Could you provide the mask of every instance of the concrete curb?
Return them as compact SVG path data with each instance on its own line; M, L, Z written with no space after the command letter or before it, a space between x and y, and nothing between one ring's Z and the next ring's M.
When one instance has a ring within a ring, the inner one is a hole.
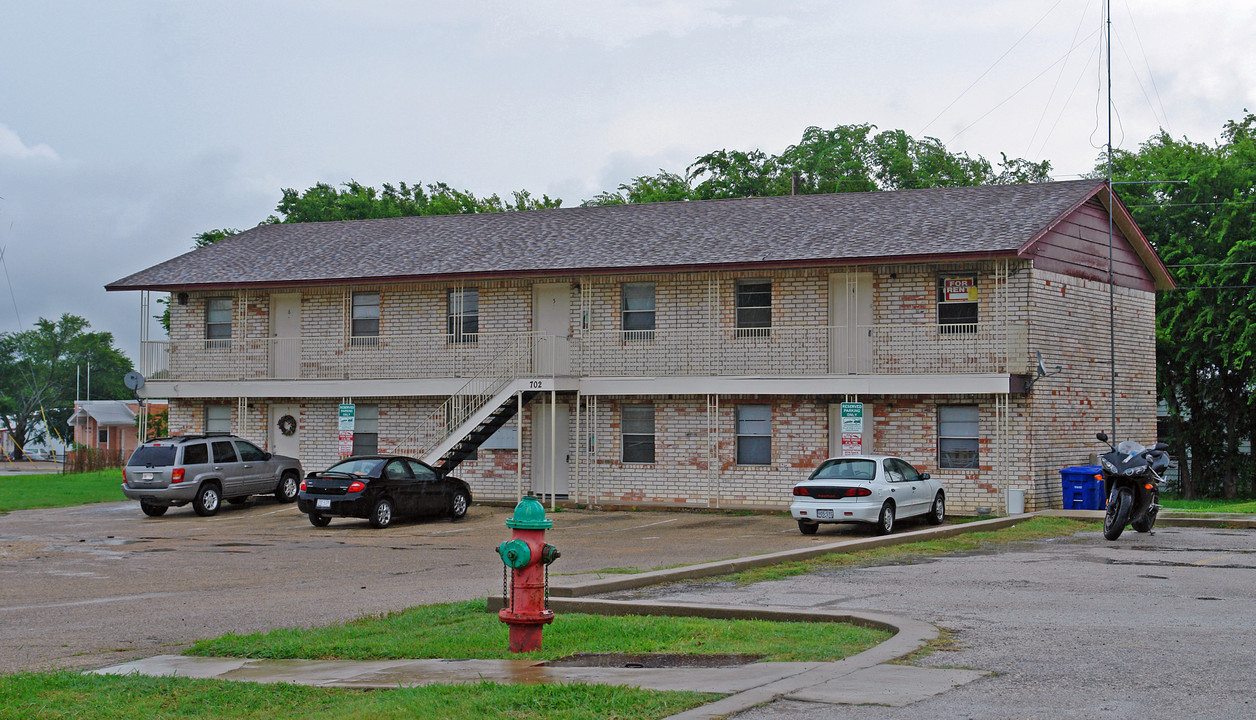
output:
M1256 515L1231 513L1192 513L1162 510L1157 518L1156 525L1174 527L1196 527L1256 529ZM1102 521L1105 515L1104 510L1046 510L1033 513L1036 515Z
M550 591L551 598L567 597L574 598L632 589L665 583L731 574L749 569L812 558L832 553L849 552L953 536L970 532L1003 528L1033 518L1033 513L953 525L945 525L878 537L852 539L811 547L723 560L676 568L645 572L569 584L552 584Z

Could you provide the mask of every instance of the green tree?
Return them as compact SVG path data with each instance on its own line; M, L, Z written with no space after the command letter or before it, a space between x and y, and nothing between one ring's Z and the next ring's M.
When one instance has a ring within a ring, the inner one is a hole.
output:
M1162 130L1134 151L1114 152L1113 179L1141 183L1118 186L1136 221L1170 268L1179 288L1159 296L1157 304L1157 355L1159 392L1170 413L1166 440L1179 458L1185 496L1218 495L1230 498L1254 493L1252 455L1240 451L1242 444L1256 437L1256 372L1256 224L1252 215L1256 206L1256 115L1249 114L1224 126L1221 141L1211 144L1174 139Z
M242 231L232 228L224 228L205 231L194 236L194 249L202 248L229 237L239 234Z
M780 155L769 155L760 150L717 150L697 158L688 168L684 177L661 170L657 176L643 176L619 187L619 192L601 194L584 204L593 205L685 199L707 199L825 193L832 193L1050 181L1050 162L1034 162L1021 158L1010 159L1002 153L997 173L989 160L949 150L936 138L915 139L902 130L877 131L872 124L850 124L832 128L808 127L799 142L786 148Z
M41 318L31 330L0 334L0 421L19 447L45 439L48 429L43 420L46 414L48 424L56 428L65 428L75 400L77 368L91 366L93 399L125 399L133 396L122 383L125 374L133 369L131 361L113 346L113 334L106 332L89 332L90 325L86 319L65 313L57 322Z
M395 185L384 183L381 191L351 180L338 188L322 182L303 191L287 188L282 190L282 197L276 209L278 215L271 215L266 222L278 223L317 222L387 218L394 217L498 212L559 207L562 201L543 195L538 199L525 190L513 192L510 200L504 200L496 194L481 198L468 191L458 190L442 182L425 185L401 183Z
M638 176L628 183L618 185L618 192L604 192L585 202L581 206L598 206L687 200L692 198L693 191L686 177L660 169L656 176Z

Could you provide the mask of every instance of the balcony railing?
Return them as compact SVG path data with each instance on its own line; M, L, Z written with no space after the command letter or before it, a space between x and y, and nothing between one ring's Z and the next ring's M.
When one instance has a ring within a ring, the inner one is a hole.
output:
M1026 327L1022 324L979 323L963 325L778 326L764 329L706 328L658 329L647 331L587 331L570 338L570 375L611 377L742 375L777 375L781 376L1027 373ZM556 347L568 344L566 339L531 333L481 333L474 335L387 335L352 339L319 337L144 342L141 348L140 369L149 379L233 381L275 379L395 379L471 377L481 374L502 377L533 373L552 375ZM562 375L568 361L563 359L556 374Z
M393 379L471 377L486 370L485 363L499 359L501 374L530 373L534 360L545 365L553 355L554 337L531 333L481 333L473 335L464 334L388 335L361 337L238 338L216 340L149 341L141 343L140 372L150 379L193 381Z
M1026 326L980 323L959 325L778 326L773 328L659 329L648 331L588 331L573 339L573 372L583 376L808 375L964 374L1026 372Z

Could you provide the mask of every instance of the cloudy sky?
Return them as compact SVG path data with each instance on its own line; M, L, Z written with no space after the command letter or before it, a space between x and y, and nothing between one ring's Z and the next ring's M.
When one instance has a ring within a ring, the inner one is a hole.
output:
M306 188L316 183L444 182L483 195L522 189L559 197L569 206L658 168L681 172L698 156L719 148L780 152L808 127L863 123L941 139L950 148L997 160L1000 152L1053 163L1057 180L1090 170L1105 140L1099 0L773 0L536 0L531 2L394 0L220 0L198 3L157 0L0 0L0 246L5 250L0 293L0 332L29 328L36 319L74 312L114 335L120 348L136 357L140 319L138 293L104 293L102 285L191 249L193 234L216 227L251 227L273 212L283 187ZM1132 149L1163 126L1175 136L1212 142L1225 122L1256 106L1256 4L1248 0L1113 0L1114 145Z

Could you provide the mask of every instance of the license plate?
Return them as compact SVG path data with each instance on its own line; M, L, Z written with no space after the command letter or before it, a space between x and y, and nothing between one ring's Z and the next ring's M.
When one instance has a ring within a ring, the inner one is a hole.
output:
M330 499L318 499L316 502L316 508L321 509L329 509L331 503Z
M154 474L152 473L142 473L141 478L143 480L153 480L154 478Z
M834 519L834 511L831 509L816 509L816 515L817 519Z

